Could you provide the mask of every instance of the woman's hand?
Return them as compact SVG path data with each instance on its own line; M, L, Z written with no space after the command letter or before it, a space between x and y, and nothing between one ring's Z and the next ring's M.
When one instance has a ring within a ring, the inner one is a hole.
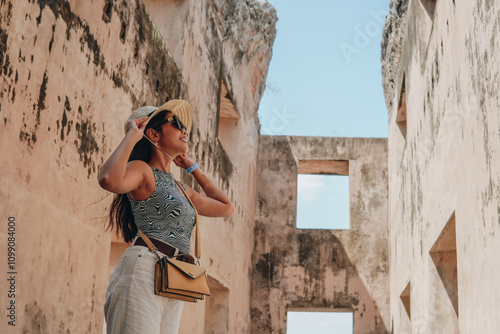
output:
M144 131L145 127L144 122L149 118L147 117L143 117L141 118L129 121L126 126L127 134L131 133L131 134L137 141L141 140L144 134Z
M184 185L186 190L198 212L201 215L211 217L227 217L233 214L235 209L227 195L202 171L200 167L191 172L194 177L203 190L206 195L203 195L186 185ZM185 154L181 154L174 159L174 163L178 166L185 169L193 166L196 162Z
M196 162L185 154L181 154L181 155L176 156L173 161L179 167L186 169L194 165Z

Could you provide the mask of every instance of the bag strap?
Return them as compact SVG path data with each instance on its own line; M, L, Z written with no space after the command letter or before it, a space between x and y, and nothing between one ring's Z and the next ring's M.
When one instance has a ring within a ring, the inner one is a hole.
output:
M195 241L195 254L196 258L200 259L201 257L201 248L199 224L198 213L193 203L185 190L181 184L176 180L175 181L181 190L184 195L188 200L193 208L194 209L196 218L195 219L196 230Z
M144 241L147 245L149 249L151 252L155 252L157 249L157 248L151 241L147 235L145 235L138 227L138 232L140 236Z
M192 206L195 212L196 218L195 223L196 227L195 244L195 255L197 259L200 259L201 257L200 234L199 229L198 219L198 215L197 211L190 198L184 189L176 179L175 181L185 197L186 197ZM157 250L156 246L152 243L148 236L146 235L138 228L138 232L140 236L148 246L148 247L151 252L155 252L157 254L155 251Z

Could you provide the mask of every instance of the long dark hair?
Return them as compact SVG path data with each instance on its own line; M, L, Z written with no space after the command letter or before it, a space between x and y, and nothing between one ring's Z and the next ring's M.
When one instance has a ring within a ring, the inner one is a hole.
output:
M136 235L138 231L134 219L130 202L126 194L116 194L113 199L109 212L107 230L115 230L118 236L123 236L125 242L130 242ZM128 161L141 160L149 163L152 156L153 148L151 143L144 137L134 146ZM160 133L162 133L162 123L168 111L165 110L160 112L152 118L145 128L144 133L147 129L151 128Z

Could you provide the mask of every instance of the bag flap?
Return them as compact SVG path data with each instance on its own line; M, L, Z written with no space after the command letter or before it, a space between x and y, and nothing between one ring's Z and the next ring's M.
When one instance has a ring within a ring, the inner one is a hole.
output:
M168 264L169 263L181 272L186 276L192 279L196 279L205 274L205 269L199 266L181 261L169 258L167 260Z

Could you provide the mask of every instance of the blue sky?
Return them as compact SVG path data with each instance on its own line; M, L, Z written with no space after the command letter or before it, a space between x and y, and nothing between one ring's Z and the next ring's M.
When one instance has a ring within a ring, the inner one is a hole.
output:
M259 107L262 134L275 135L337 136L346 137L388 137L388 116L381 81L380 45L384 19L389 9L389 0L352 0L348 1L320 0L307 1L287 0L269 0L276 9L278 17L276 38L267 79L267 87Z
M299 1L295 0L268 0L276 9L279 20L277 24L277 35L273 48L273 54L268 73L266 90L259 106L259 117L261 124L261 134L268 135L332 136L337 137L388 137L388 116L383 93L381 73L380 46L384 20L389 10L389 0L352 0L348 1L328 0ZM349 224L349 180L347 176L298 175L297 228L347 228ZM352 313L288 313L287 334L311 332L316 334L325 333L352 334Z
M317 334L353 334L353 313L337 312L333 313L329 312L287 312L287 334L302 334L306 333Z
M349 229L349 189L348 176L312 175L298 174L297 205L297 228L345 229ZM324 211L327 207L327 212Z

